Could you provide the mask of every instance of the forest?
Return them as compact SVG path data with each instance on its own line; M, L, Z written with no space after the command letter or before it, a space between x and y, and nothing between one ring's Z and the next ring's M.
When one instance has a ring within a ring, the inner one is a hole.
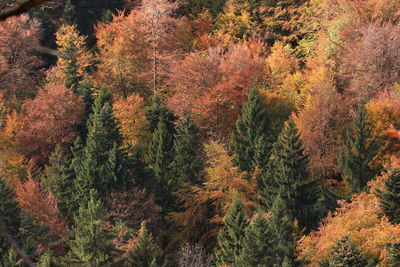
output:
M194 267L341 267L400 266L400 0L6 0L0 2L0 267L44 267L63 266Z

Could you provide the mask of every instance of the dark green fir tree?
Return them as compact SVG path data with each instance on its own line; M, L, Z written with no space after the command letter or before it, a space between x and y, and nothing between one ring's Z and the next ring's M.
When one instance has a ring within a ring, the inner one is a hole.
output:
M320 190L314 181L310 181L310 177L308 171L308 167L309 157L304 153L303 144L301 140L297 129L293 120L289 119L286 123L273 148L270 162L265 171L261 176L264 187L263 192L264 201L268 207L272 207L276 197L279 194L282 201L286 202L285 216L291 221L297 219L301 228L308 226L313 226L319 219L317 215L319 211L317 203L320 196Z
M380 201L382 209L384 213L387 217L391 223L396 224L400 223L400 169L395 169L390 173L388 177L385 181L385 185L383 190L378 190L376 194Z
M269 266L273 262L274 258L273 249L275 245L274 240L275 235L271 230L268 220L264 218L262 213L258 213L257 215L246 229L243 239L242 251L239 258L239 262L238 266L245 267L256 267Z
M165 106L163 104L159 95L154 95L152 99L152 103L151 106L147 107L145 110L147 118L150 122L150 128L151 132L153 132L157 129L159 121L164 121L166 125L167 130L172 134L174 134L175 133L174 124L177 119L177 118L172 111Z
M168 266L168 265L163 256L162 250L155 244L154 244L152 236L145 224L142 224L138 238L137 243L133 250L130 253L128 261L128 266L133 267L155 267Z
M15 200L15 195L13 190L7 186L3 177L0 177L0 265L4 267L7 261L8 263L8 252L11 246L4 233L5 227L11 235L15 237L17 235L20 225L20 210L18 204Z
M389 251L389 253L388 266L393 267L400 266L400 243L393 243L395 244L391 244L388 249Z
M63 16L64 24L71 25L76 25L77 23L77 16L76 12L75 7L72 2L72 0L66 0L64 10Z
M81 142L77 141L74 147L74 156L72 163L76 174L76 178L74 182L75 188L75 202L88 201L89 189L96 189L99 195L100 199L103 199L111 192L125 188L134 182L129 180L127 175L125 154L120 149L122 142L122 138L119 132L113 112L111 95L106 88L102 88L93 105L93 111L87 122L87 126L88 132L85 145Z
M204 165L204 155L203 146L201 142L201 136L198 129L189 116L186 116L180 125L175 136L174 147L174 159L172 165L172 172L178 181L174 181L178 187L181 183L189 183L193 184L200 183L203 175L202 173Z
M332 249L332 257L329 261L329 266L358 267L363 267L367 266L367 261L351 240L349 236L345 236L340 239L337 243Z
M252 173L257 165L262 169L265 165L267 159L272 146L271 137L269 133L270 121L263 106L261 97L259 94L258 89L253 89L249 91L248 98L248 102L243 107L241 116L236 123L236 130L232 137L231 146L232 151L234 151L236 156L235 163L238 166L244 171Z
M242 202L238 196L235 196L231 206L227 212L223 223L223 227L218 234L217 238L218 248L215 253L215 257L217 264L222 264L236 266L239 261L243 245L243 238L245 233L246 223L244 208Z
M82 79L82 77L80 73L79 75L78 68L79 70L78 61L78 49L76 45L75 46L75 41L74 36L70 35L65 46L60 49L60 58L61 58L67 62L68 62L63 71L65 75L65 86L68 88L72 88L73 90L77 90L79 84Z
M153 134L153 137L149 145L148 154L148 162L150 167L153 171L156 181L157 193L156 195L160 204L163 208L164 213L167 213L172 207L174 202L173 193L177 180L171 173L171 165L174 159L173 152L174 136L171 134L165 121L161 120L158 125Z
M91 189L89 193L89 200L86 202L81 202L78 213L74 218L75 226L72 231L73 233L73 238L70 242L70 252L65 258L65 262L72 265L89 266L99 266L106 263L110 260L113 250L113 245L112 241L115 236L110 232L104 229L105 210L102 203L97 196L96 190Z
M380 146L380 142L373 137L371 127L367 119L367 116L365 108L363 104L359 104L358 109L353 119L352 129L352 133L347 135L344 148L338 155L338 166L341 171L350 191L350 195L354 193L358 193L366 189L368 181L374 178L378 171L371 169L370 164L372 160L378 153Z
M270 224L271 232L274 233L273 242L273 261L271 265L275 267L282 266L297 266L295 255L296 242L298 238L298 230L295 224L295 221L288 216L289 204L287 201L282 198L280 194L278 194L273 205L272 210L272 216L269 223Z

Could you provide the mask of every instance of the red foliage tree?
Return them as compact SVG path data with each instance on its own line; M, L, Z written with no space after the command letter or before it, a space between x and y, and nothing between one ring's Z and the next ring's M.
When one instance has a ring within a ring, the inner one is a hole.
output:
M54 149L57 144L64 146L71 144L77 134L77 126L81 121L84 109L83 103L81 98L73 93L72 90L68 89L63 86L50 84L45 89L41 89L35 99L26 101L24 107L26 111L26 115L23 119L23 124L22 129L18 134L17 138L25 155L29 158L39 161L46 159Z

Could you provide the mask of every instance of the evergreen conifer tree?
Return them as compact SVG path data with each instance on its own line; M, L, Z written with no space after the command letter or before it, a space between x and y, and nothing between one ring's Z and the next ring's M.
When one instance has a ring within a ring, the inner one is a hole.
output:
M66 0L66 4L65 4L63 17L64 21L64 24L71 25L76 25L77 23L75 6L73 5L72 0Z
M243 239L243 247L240 256L238 265L242 267L257 267L268 266L273 260L273 249L275 245L273 241L274 239L274 234L271 230L269 223L263 216L260 212L246 229Z
M171 166L173 159L173 149L174 137L168 130L167 124L162 119L158 124L158 126L154 132L153 137L149 145L148 154L148 162L155 176L157 184L158 197L161 205L162 205L166 213L172 206L174 201L172 195L174 190L173 189L178 181L171 174Z
M365 107L361 103L353 119L352 130L353 134L348 134L345 142L345 146L338 156L338 166L341 170L350 190L350 194L362 192L367 187L367 183L377 174L376 170L371 169L369 165L373 158L377 155L380 146L380 142L372 137L371 128L368 122Z
M271 232L274 233L273 244L273 266L294 266L296 262L295 259L295 250L297 238L297 234L298 230L293 220L289 216L288 218L289 203L282 198L280 194L278 194L273 205L272 210L272 216L270 222Z
M172 164L172 171L174 175L178 181L176 181L177 185L184 183L197 183L201 181L202 172L204 164L203 159L203 147L201 141L201 137L197 128L189 116L186 116L179 127L175 136L174 147L174 160Z
M231 265L235 266L239 261L242 249L243 243L243 239L246 225L244 209L243 205L240 199L236 195L231 206L227 212L223 223L224 225L220 231L217 238L218 248L215 253L216 262L219 264Z
M393 267L400 266L400 243L393 243L395 244L391 244L389 248L389 258L388 262L390 267Z
M70 242L70 252L66 258L66 262L73 264L80 264L86 266L99 266L105 263L109 260L112 253L113 245L112 243L113 235L102 228L104 222L105 210L97 195L96 190L91 189L89 193L89 200L86 202L81 202L78 213L74 218L75 226L73 229L73 238Z
M236 123L236 133L232 136L231 149L235 152L236 156L235 162L243 171L252 172L256 166L263 168L270 151L270 146L272 146L268 132L269 132L270 122L263 106L262 101L257 89L253 89L249 91L248 98L248 102L243 107L241 116Z
M150 129L153 133L156 130L160 121L164 121L166 125L167 129L171 134L175 133L174 127L174 123L177 119L177 118L171 110L164 106L159 95L154 95L152 99L152 103L151 106L147 107L145 111L146 111L146 115L148 119L150 122Z
M67 62L68 62L63 71L65 75L65 79L66 79L65 85L67 88L71 88L75 90L77 89L78 85L82 78L78 71L79 65L78 67L77 52L78 50L75 44L75 40L73 35L70 35L68 40L67 41L66 45L61 51L60 57Z
M97 97L93 105L93 111L87 122L88 133L85 146L76 141L74 152L74 158L72 162L76 175L75 184L75 201L83 201L88 199L88 194L90 189L96 189L101 199L111 192L128 186L130 183L127 178L125 154L120 150L122 140L113 113L111 96L107 89L103 88Z
M273 148L269 165L266 171L260 176L264 185L264 190L268 192L264 194L264 201L267 202L267 206L271 207L274 202L277 195L279 194L282 201L286 202L285 216L291 221L297 219L301 228L305 226L311 226L319 219L316 215L319 211L317 208L317 203L320 193L320 191L315 182L309 180L308 165L309 160L303 149L303 144L301 140L297 129L293 120L289 119L286 123Z
M339 240L337 244L332 248L332 257L329 262L329 266L358 267L363 267L367 266L367 262L359 250L355 246L352 242L349 236L345 236Z
M153 239L151 234L148 230L145 224L142 224L138 238L137 243L133 250L130 254L129 260L129 266L134 267L152 267L167 266L166 262L164 262L162 250L153 243Z
M20 224L20 210L18 204L15 200L15 195L13 190L7 186L3 178L4 177L0 177L0 220L4 223L8 230L12 234L16 234L19 228ZM8 252L11 246L10 245L4 234L3 229L0 229L0 265L4 265L7 260Z
M400 169L393 170L385 181L385 185L384 190L380 191L379 189L376 193L379 199L384 213L388 218L391 223L396 224L400 223Z

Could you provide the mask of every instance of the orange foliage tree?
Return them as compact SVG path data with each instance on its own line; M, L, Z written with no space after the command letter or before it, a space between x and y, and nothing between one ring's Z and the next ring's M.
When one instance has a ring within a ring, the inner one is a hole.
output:
M149 131L150 127L150 123L147 118L144 109L145 104L144 99L137 94L134 93L125 99L121 98L121 99L116 100L113 106L115 116L120 124L120 131L124 138L124 143L130 147L134 147L139 144L143 145L149 142L151 135Z
M23 125L21 131L18 133L17 138L23 152L29 158L40 161L46 159L54 149L57 144L64 146L71 144L77 134L77 126L81 121L84 108L83 103L81 98L73 93L72 90L60 85L54 85L48 84L46 88L40 90L35 99L26 101L24 107L26 111L26 115L23 119Z
M323 221L318 230L302 237L298 245L298 249L299 257L310 262L307 266L320 266L319 263L331 256L331 248L344 236L349 236L365 255L375 264L386 266L388 259L389 253L388 249L391 244L400 242L400 225L394 225L390 223L386 217L382 215L379 200L375 194L376 190L383 190L383 181L387 176L387 172L375 180L370 182L371 189L369 193L365 193L355 194L350 203L343 200L339 202L340 206L335 212L330 214ZM387 167L388 170L398 167L400 162L394 159L392 166Z
M253 41L232 46L224 53L222 49L216 48L211 48L204 52L194 52L190 54L184 59L173 66L169 79L171 86L175 89L175 93L169 100L168 105L181 117L188 112L192 112L199 125L204 129L222 135L227 135L229 131L234 125L242 105L245 103L248 90L253 87L262 85L265 80L265 67L264 48L259 42Z
M256 175L260 172L256 171L250 179L246 173L240 171L238 167L233 166L233 156L229 155L224 147L213 140L211 143L205 145L206 154L208 167L205 169L206 177L202 185L198 186L185 186L179 193L180 202L184 212L173 213L172 217L179 227L182 240L195 243L202 242L206 244L215 237L219 230L225 214L232 202L233 196L238 193L244 205L246 213L250 216L259 202L259 196L257 193ZM198 229L202 229L201 233Z

